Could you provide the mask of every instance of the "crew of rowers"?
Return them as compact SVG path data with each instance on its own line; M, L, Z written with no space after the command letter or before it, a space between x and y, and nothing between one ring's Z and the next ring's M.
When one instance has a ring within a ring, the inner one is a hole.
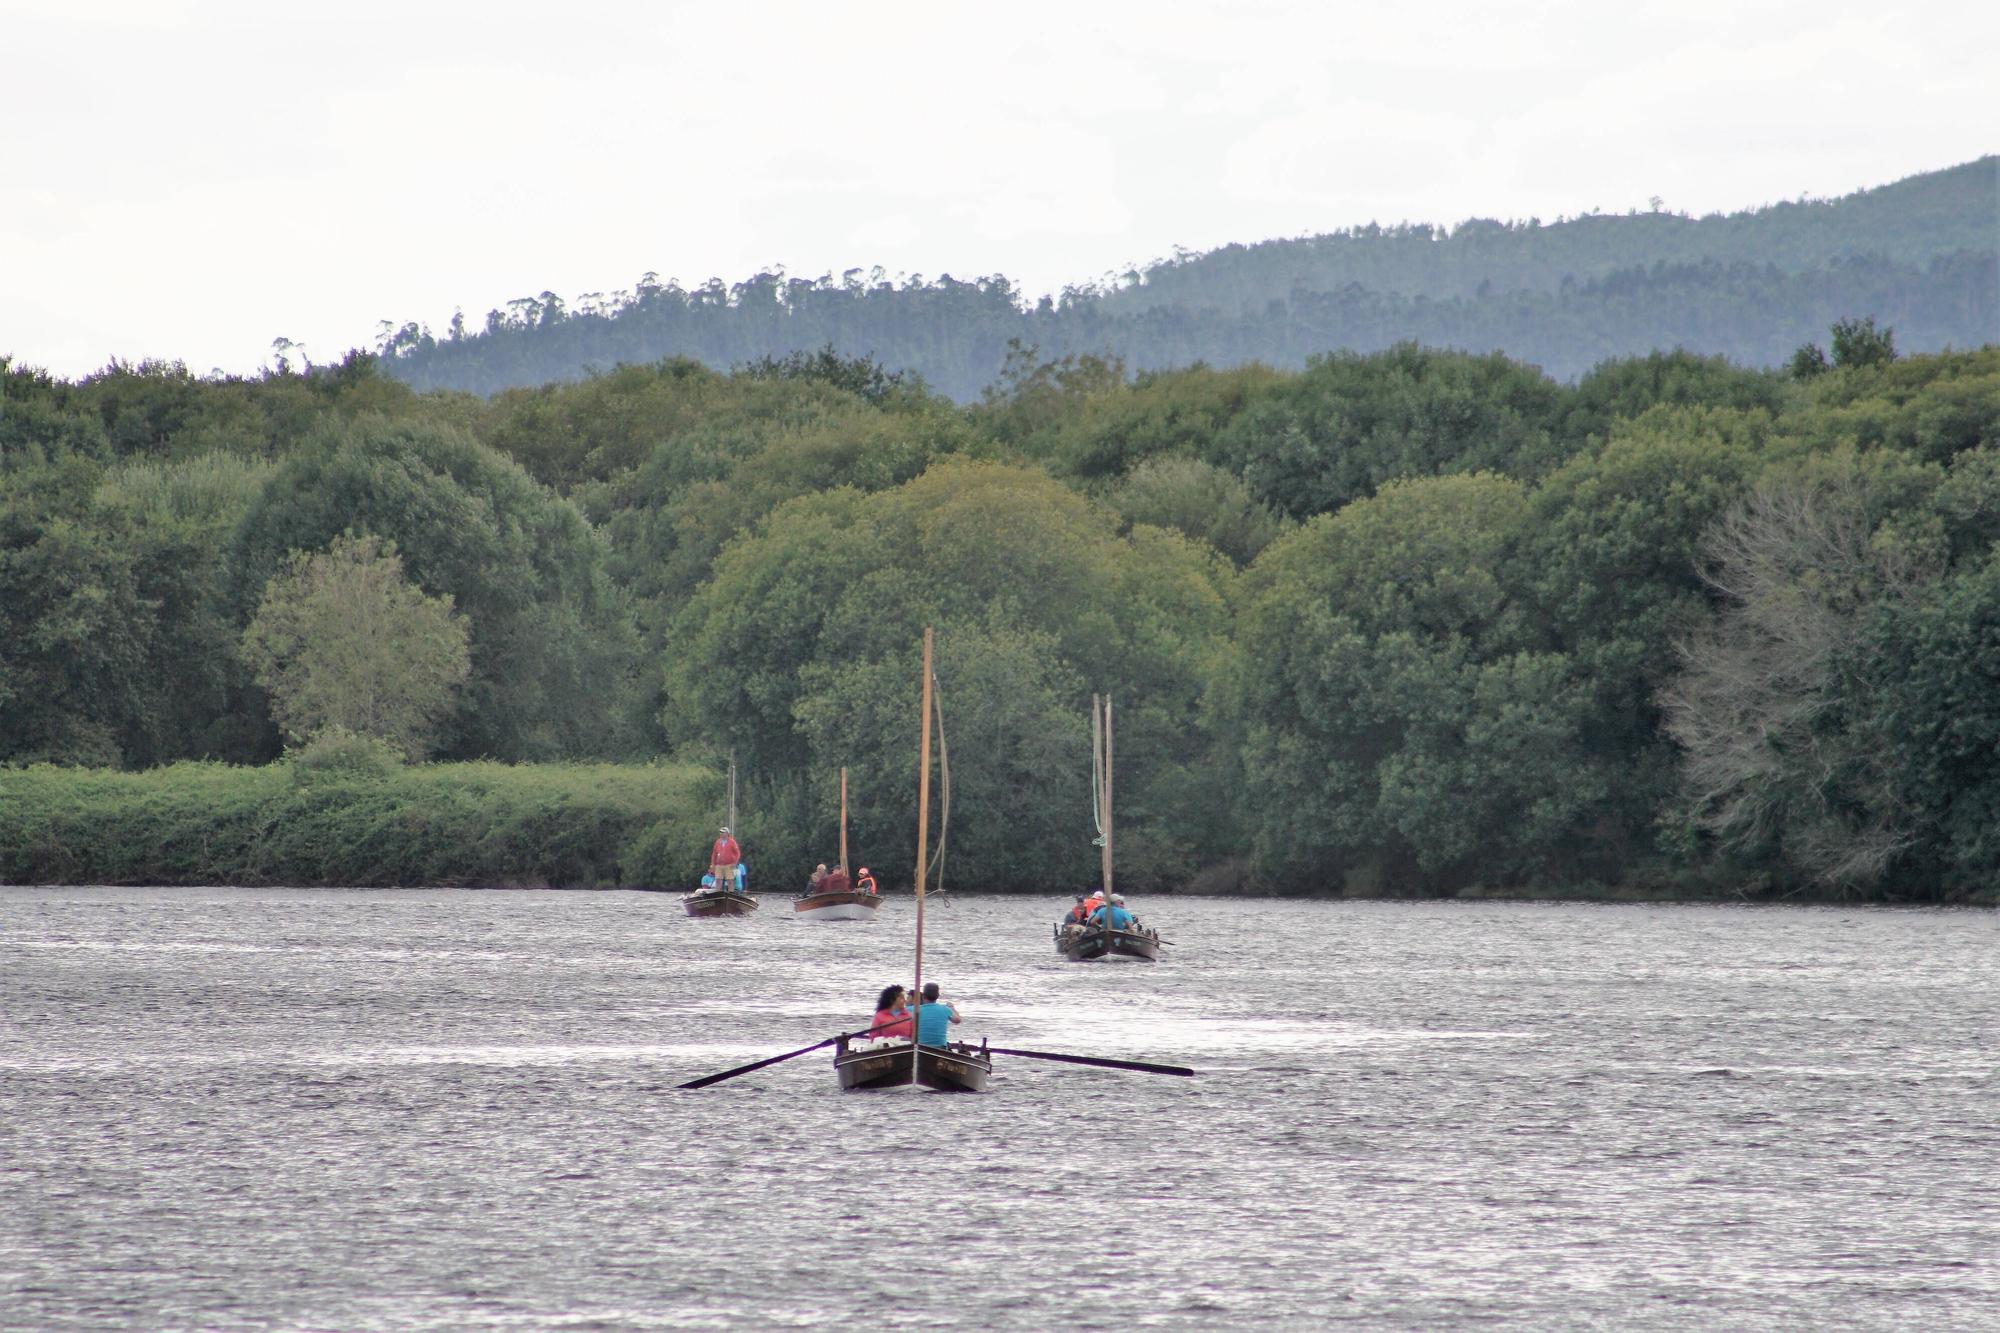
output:
M878 997L876 1010L867 1035L877 1040L910 1040L914 1029L921 1045L944 1046L949 1041L948 1028L963 1021L954 1005L940 998L940 988L936 982L927 982L922 988L922 1002L912 1010L907 989L896 984L886 987Z
M808 897L824 894L853 892L875 894L879 892L877 882L867 867L861 867L852 882L842 868L837 866L829 870L828 864L820 863L811 874L802 897Z
M1124 896L1114 893L1108 896L1100 889L1094 889L1089 895L1076 895L1075 903L1062 920L1064 927L1107 926L1116 930L1139 930L1138 917L1126 908Z

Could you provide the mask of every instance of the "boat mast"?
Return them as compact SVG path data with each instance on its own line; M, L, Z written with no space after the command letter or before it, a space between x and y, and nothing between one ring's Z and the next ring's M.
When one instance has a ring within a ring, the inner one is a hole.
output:
M922 661L922 727L919 764L919 823L916 872L914 881L917 910L914 988L918 1005L922 1003L922 975L925 877L928 851L928 812L932 695L933 630L927 626L924 631Z
M735 755L731 755L728 783L728 814L727 823L733 838L737 823L737 773Z
M1107 693L1102 700L1102 757L1100 805L1101 809L1102 853L1102 886L1107 900L1106 919L1108 926L1111 915L1108 901L1113 890L1113 846L1112 699Z
M843 766L839 771L840 803L840 820L839 861L841 874L845 877L849 874L847 840L847 769Z

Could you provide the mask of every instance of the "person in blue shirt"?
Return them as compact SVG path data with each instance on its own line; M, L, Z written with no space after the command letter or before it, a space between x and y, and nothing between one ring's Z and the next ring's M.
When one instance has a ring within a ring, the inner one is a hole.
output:
M1108 923L1110 928L1118 930L1130 930L1136 927L1136 918L1125 906L1123 896L1114 894L1107 903L1099 907L1091 914L1090 921L1091 925L1104 925Z
M949 1042L948 1027L961 1022L961 1017L953 1005L940 999L940 988L936 982L926 982L922 991L922 1001L917 1010L917 1039L920 1045L945 1046Z
M716 878L712 872L703 874L700 884L700 891L705 894L716 892L718 886Z

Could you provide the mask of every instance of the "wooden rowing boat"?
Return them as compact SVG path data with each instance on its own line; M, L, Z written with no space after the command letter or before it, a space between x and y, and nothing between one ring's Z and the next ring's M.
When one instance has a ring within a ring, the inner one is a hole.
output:
M853 891L809 894L793 899L793 909L799 918L809 920L872 920L881 903L879 895Z
M1108 957L1134 958L1150 962L1158 960L1160 941L1157 933L1148 929L1124 930L1098 926L1059 924L1055 929L1055 950L1071 961L1086 961Z
M1109 696L1093 696L1093 812L1098 831L1097 843L1101 849L1101 880L1107 921L1103 925L1063 922L1053 928L1056 952L1073 962L1112 957L1132 958L1150 962L1158 961L1161 942L1157 932L1132 920L1133 929L1114 928L1109 924L1114 883L1112 798L1113 788L1112 702Z
M809 892L799 895L793 902L794 913L802 920L872 920L880 905L879 895L854 889L828 892ZM847 770L843 766L839 771L840 822L839 859L840 882L848 882L847 807Z
M845 1034L837 1039L833 1066L842 1091L916 1085L938 1091L984 1092L992 1063L984 1040L977 1047L958 1041L939 1046L919 1044L911 1040L853 1042ZM916 904L913 996L922 996L926 880L928 868L930 750L934 711L933 688L933 631L925 627L922 657L922 735L919 751L919 823L914 893ZM940 720L938 727L941 773L945 783L944 810L949 810L949 767ZM920 1012L912 1017L913 1032L922 1033Z
M758 900L752 895L731 890L699 891L683 896L682 901L688 916L700 918L745 916L757 910Z
M993 1065L984 1042L976 1047L968 1043L953 1043L946 1047L916 1046L908 1041L850 1043L845 1037L836 1046L834 1065L842 1090L869 1090L915 1085L939 1092L982 1092L985 1088Z

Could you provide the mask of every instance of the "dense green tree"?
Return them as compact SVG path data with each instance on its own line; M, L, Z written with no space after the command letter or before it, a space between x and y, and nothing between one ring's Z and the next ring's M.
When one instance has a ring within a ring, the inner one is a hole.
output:
M411 759L422 759L432 748L437 725L450 712L456 692L470 672L467 629L447 596L427 596L407 582L393 545L373 536L339 537L323 552L298 551L268 583L243 638L243 655L269 696L274 717L290 740L301 745L332 733L383 741Z
M1393 479L1486 469L1523 477L1539 476L1560 461L1561 448L1553 432L1562 408L1562 393L1540 373L1499 356L1476 357L1404 344L1377 355L1332 354L1315 360L1304 373L1261 395L1230 422L1215 446L1261 500L1297 518L1333 511Z
M1232 768L1211 736L1192 726L1228 640L1227 565L1205 548L1148 527L1120 539L1105 513L1039 473L990 465L943 461L902 487L869 495L846 489L790 501L725 551L681 615L667 664L667 724L676 735L732 752L764 772L827 773L844 763L857 773L862 809L909 796L877 775L907 773L913 725L895 731L855 722L913 712L914 648L926 623L945 631L945 661L963 663L962 675L940 674L949 709L965 711L974 745L957 747L967 775L989 760L1015 776L1037 755L1037 781L1019 798L1037 803L1006 852L973 836L965 871L976 883L1026 885L1039 862L1062 865L1079 851L1052 840L1057 825L1087 826L1087 698L1092 689L1114 688L1126 705L1119 754L1131 770L1120 805L1134 828L1132 871L1150 882L1187 871L1198 834L1227 827L1211 782ZM1002 746L996 737L1031 720L1047 734ZM1005 676L1021 681L1022 700L983 697ZM1075 769L1047 757L1074 754Z
M1600 782L1579 760L1580 687L1563 655L1532 648L1533 619L1505 575L1528 529L1529 495L1520 483L1488 473L1390 483L1373 498L1312 521L1267 549L1249 574L1254 597L1244 616L1247 804L1256 834L1256 868L1273 883L1374 887L1510 880L1535 870L1604 796Z
M284 462L243 517L229 553L239 614L246 622L258 595L294 551L320 549L344 532L393 540L411 579L428 593L451 595L471 624L473 672L442 746L443 754L520 760L623 754L636 744L636 642L622 596L607 578L603 538L571 504L551 494L510 461L452 429L419 423L365 420L329 428Z

